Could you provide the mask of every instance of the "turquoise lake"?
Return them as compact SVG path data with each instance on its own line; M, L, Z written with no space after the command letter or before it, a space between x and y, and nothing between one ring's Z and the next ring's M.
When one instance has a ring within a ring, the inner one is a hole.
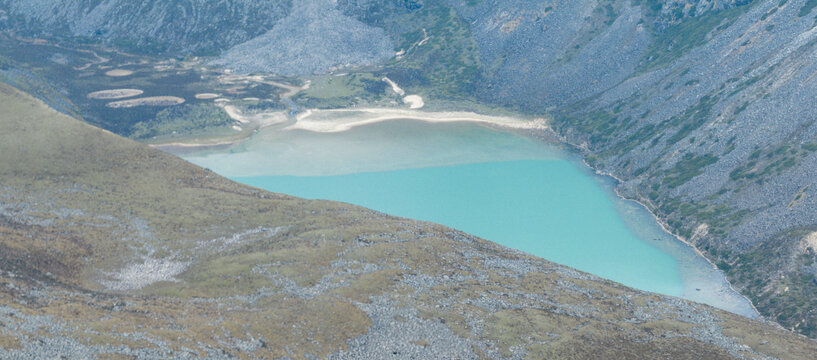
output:
M612 179L596 175L574 156L551 144L519 134L467 123L433 124L405 120L373 124L338 133L316 133L298 130L263 130L247 141L231 148L180 154L188 160L247 185L306 198L335 200L356 204L394 215L440 223L531 254L640 289L699 301L746 316L758 315L747 300L732 290L722 274L692 249L662 230L650 213L636 203L619 198L615 193Z
M636 237L617 214L612 204L595 182L580 172L570 162L549 160L529 160L524 161L497 162L333 176L309 177L275 176L240 178L234 180L253 186L312 199L332 199L356 204L399 216L441 223L507 246L645 290L679 296L684 293L677 260Z

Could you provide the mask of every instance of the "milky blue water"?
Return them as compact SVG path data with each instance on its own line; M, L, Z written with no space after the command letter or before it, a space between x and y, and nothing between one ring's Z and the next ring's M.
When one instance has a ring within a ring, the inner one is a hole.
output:
M677 260L654 246L636 237L627 227L602 189L590 178L582 174L572 163L555 160L528 160L522 161L496 162L320 177L264 176L234 179L249 185L314 199L330 199L353 203L395 215L440 223L550 260L602 276L641 289L678 296L684 293Z
M336 200L360 205L394 215L440 223L504 245L640 289L699 301L747 316L756 315L749 303L730 288L723 275L690 248L663 231L650 214L639 205L616 197L611 179L595 175L574 157L552 145L520 135L471 124L430 124L407 121L393 121L331 134L278 130L262 132L245 143L231 148L183 155L186 159L249 185L305 198Z

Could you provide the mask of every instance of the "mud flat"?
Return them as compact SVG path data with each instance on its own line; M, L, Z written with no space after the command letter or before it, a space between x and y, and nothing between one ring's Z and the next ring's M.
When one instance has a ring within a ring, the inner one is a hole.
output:
M91 99L99 99L103 100L120 99L127 98L141 95L144 93L142 90L136 89L114 89L110 90L105 90L93 92L88 94L87 97Z
M105 106L112 108L129 108L141 106L172 106L181 104L186 101L182 98L171 96L160 96L156 97L150 97L128 100L118 101L109 103Z
M130 70L120 69L116 69L105 72L105 75L111 77L124 77L132 75L134 72Z

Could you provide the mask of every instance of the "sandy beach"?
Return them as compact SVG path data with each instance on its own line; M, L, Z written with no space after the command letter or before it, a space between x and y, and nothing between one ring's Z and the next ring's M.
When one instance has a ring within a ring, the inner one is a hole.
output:
M337 109L325 110L312 109L299 114L293 119L288 116L286 111L270 111L255 113L246 113L238 107L226 104L221 106L228 116L237 122L232 129L239 132L230 135L190 139L151 145L160 148L183 148L189 151L197 147L202 148L235 144L245 140L257 131L272 126L285 126L275 131L299 130L322 133L335 133L347 131L357 127L395 120L414 121L429 123L443 123L468 122L500 128L526 130L539 130L549 128L545 118L527 119L513 117L484 115L468 112L433 112L408 109L390 108Z
M360 109L309 110L297 116L294 124L285 129L290 130L300 130L329 133L347 131L356 127L394 120L407 120L431 123L471 122L487 125L515 129L547 129L547 123L545 119L535 119L529 120L511 117L494 116L465 112L431 112L402 109L378 108Z

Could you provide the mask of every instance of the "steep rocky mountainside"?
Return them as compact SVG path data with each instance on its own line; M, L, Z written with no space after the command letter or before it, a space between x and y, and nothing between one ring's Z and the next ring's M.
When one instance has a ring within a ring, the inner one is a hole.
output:
M74 36L86 41L101 41L125 50L145 52L200 53L218 54L223 50L262 34L287 15L291 6L290 1L284 0L266 1L244 0L216 0L204 2L196 0L158 0L138 1L116 0L77 0L61 1L39 0L0 0L0 25L25 33L67 39Z
M222 0L209 1L177 0L170 1L86 0L55 1L43 0L0 0L0 27L14 29L24 35L41 36L66 42L99 42L125 50L145 54L194 55L217 55L225 52L224 57L215 62L242 71L269 71L285 75L295 75L326 71L337 66L365 66L383 61L394 56L391 42L381 29L369 27L341 13L335 6L333 0L288 1Z
M638 291L490 243L438 225L391 217L354 206L330 202L302 200L239 185L169 155L93 127L59 113L11 87L0 85L0 172L0 358L86 358L125 356L144 358L282 358L594 358L762 358L811 359L817 351L816 343L778 328L688 301Z
M296 1L290 15L278 22L272 29L260 36L226 51L216 63L241 72L263 71L287 75L322 73L334 67L358 66L373 65L394 57L393 45L382 29L368 26L345 15L339 10L335 8L333 0Z
M625 195L644 201L680 235L688 239L714 259L740 289L754 301L761 311L785 326L817 337L817 301L811 294L817 292L814 233L817 220L814 175L817 170L817 110L814 106L817 40L815 1L761 1L672 26L648 47L635 72L602 93L583 98L557 111L556 127L572 142L588 151L588 160L597 168L614 173L625 181L620 187Z
M155 53L147 34L157 34L165 49L180 55L193 51L225 52L216 62L246 70L280 71L288 74L320 72L342 65L364 66L374 80L386 75L411 92L428 95L427 104L434 106L434 99L507 108L535 114L552 114L554 131L585 153L593 167L622 179L621 192L646 204L678 235L691 241L726 272L733 283L753 300L763 314L791 329L817 337L817 212L817 186L812 184L817 165L817 110L814 106L817 68L817 0L583 0L561 1L506 0L374 0L302 1L300 11L283 2L207 1L231 10L208 13L204 2L167 1L163 2L87 1L38 1L0 0L0 17L7 28L26 34L62 36L59 27L76 36L98 35L113 46L127 39L130 50ZM339 31L332 42L315 35L338 24L357 31ZM344 39L354 41L355 49L343 48ZM354 37L357 32L368 34L364 42ZM222 20L244 16L244 23ZM138 16L143 13L175 16ZM395 56L387 56L389 45Z

